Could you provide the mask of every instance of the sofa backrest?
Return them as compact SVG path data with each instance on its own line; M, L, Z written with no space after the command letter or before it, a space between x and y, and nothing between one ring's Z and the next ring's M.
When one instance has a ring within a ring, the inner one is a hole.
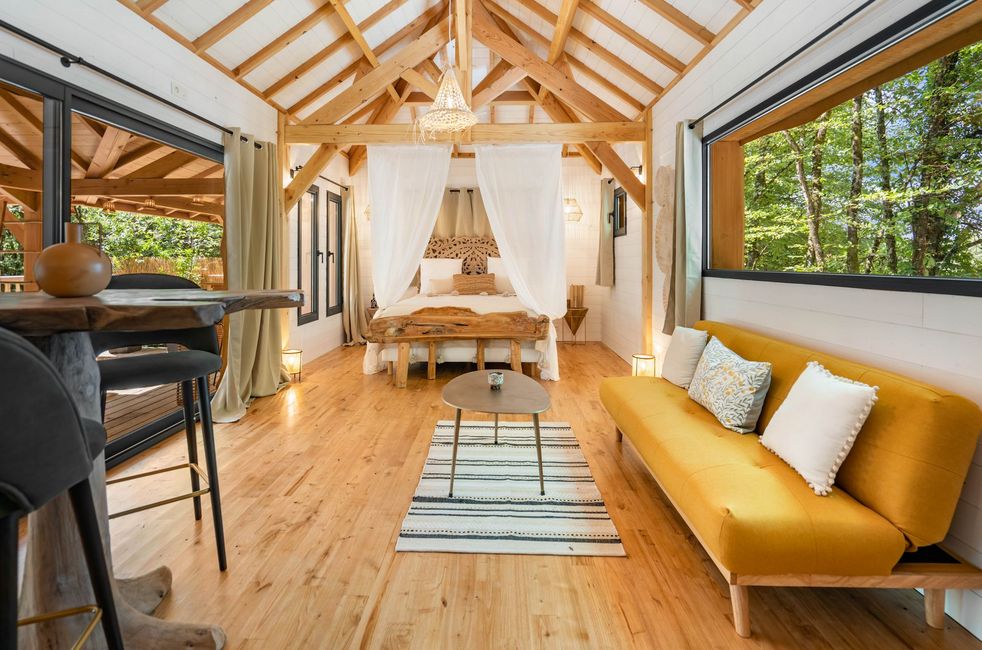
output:
M707 331L745 359L772 363L772 380L756 430L763 431L807 363L813 359L837 375L879 387L878 398L849 455L837 475L836 486L893 523L907 537L911 548L940 542L947 533L973 457L982 425L982 412L977 405L958 395L908 378L749 331L741 327L710 321L700 321L696 327Z

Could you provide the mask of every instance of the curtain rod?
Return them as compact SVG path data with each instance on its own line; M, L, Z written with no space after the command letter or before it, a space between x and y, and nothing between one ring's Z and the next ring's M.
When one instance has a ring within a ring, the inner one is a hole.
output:
M228 134L233 134L232 130L218 123L203 117L192 111L163 97L141 87L101 67L87 61L50 42L23 30L5 21L0 20L0 28L31 42L60 56L60 64L69 69L74 63L89 69L126 87L191 117L198 121ZM262 149L261 143L254 143L255 148ZM240 135L240 140L244 142L249 140L245 137Z
M702 115L689 123L688 128L693 129L707 118L721 109L732 101L779 69L837 29L853 17L878 0L867 0L858 7L820 33L773 66Z
M318 173L318 178L320 178L325 181L326 181L346 190L350 190L350 186L342 184L338 182L319 174Z

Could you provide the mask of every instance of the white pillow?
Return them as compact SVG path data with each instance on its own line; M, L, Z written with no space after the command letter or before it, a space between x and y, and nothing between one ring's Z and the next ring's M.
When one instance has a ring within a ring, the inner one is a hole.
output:
M448 295L454 291L454 281L452 277L450 278L434 278L430 280L425 293L427 296Z
M495 288L499 294L505 294L514 293L514 289L501 258L493 257L487 257L487 273L495 275Z
M452 281L453 275L462 273L462 259L426 258L421 261L420 268L420 283L421 291L426 292L430 285L430 281L434 279L449 279Z
M878 387L872 386L834 375L817 362L811 361L795 382L788 394L771 419L760 439L761 444L781 458L803 477L817 495L829 495L837 472L852 447L876 400Z
M674 384L683 388L688 388L705 347L708 341L708 335L706 331L679 326L675 328L662 365L662 377Z

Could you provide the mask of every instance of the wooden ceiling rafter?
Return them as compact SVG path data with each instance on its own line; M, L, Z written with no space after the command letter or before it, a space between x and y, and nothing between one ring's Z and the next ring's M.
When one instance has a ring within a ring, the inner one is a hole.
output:
M595 19L616 34L630 43L635 47L668 68L675 73L681 72L685 66L683 62L665 50L657 46L648 39L629 26L606 11L601 7L591 0L580 0L579 8L585 13Z
M274 55L287 47L309 31L313 27L334 14L334 8L329 0L320 0L321 5L316 8L303 18L234 68L232 70L236 78L240 78L257 68Z
M348 33L362 52L364 59L374 68L378 68L380 63L375 53L366 40L361 30L353 19L341 0L330 0L335 9L335 12L341 20L345 27ZM390 96L397 99L398 94L392 84L389 84L386 89Z
M716 38L716 34L707 29L689 16L665 0L641 0L643 4L666 19L676 27L704 45L708 45Z
M195 53L199 54L205 51L217 43L254 16L271 4L274 0L248 0L232 13L191 42Z

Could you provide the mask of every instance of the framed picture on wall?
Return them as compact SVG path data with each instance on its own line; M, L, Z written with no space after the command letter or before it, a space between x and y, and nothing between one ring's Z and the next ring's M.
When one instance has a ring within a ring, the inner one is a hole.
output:
M614 237L626 235L627 223L626 207L627 205L627 197L624 188L619 187L614 191L613 200L613 212L612 216Z

